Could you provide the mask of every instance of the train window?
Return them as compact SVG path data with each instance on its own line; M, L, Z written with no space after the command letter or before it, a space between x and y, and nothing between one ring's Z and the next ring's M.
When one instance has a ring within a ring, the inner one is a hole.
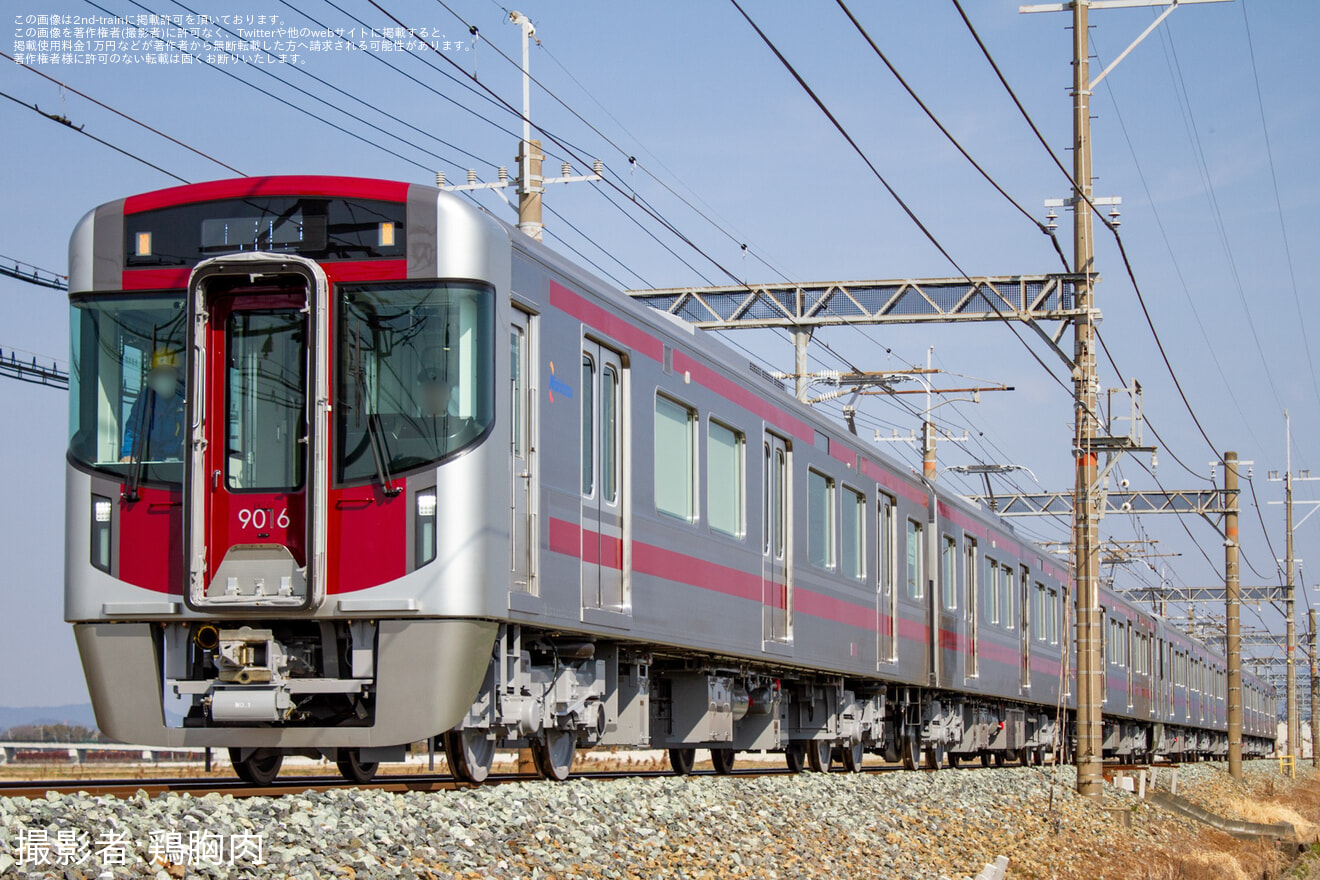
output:
M655 409L654 457L655 465L655 499L658 512L690 522L695 520L695 438L696 412L688 407L662 395L657 395Z
M956 610L957 606L957 546L956 539L945 534L942 538L941 553L941 586L943 603L945 610Z
M976 632L976 612L978 572L977 543L975 539L964 535L964 552L965 556L964 569L965 581L964 585L965 607L968 618L973 624L969 637Z
M1048 627L1048 642L1056 646L1059 642L1061 609L1059 591L1051 588L1049 592Z
M906 562L907 594L910 599L924 599L925 591L923 526L918 521L909 519L907 523L906 538Z
M1010 629L1014 628L1014 621L1016 605L1012 599L1012 581L1012 565L1005 565L999 582L999 588L1001 588L1001 595L999 595L999 614L1006 628Z
M891 595L896 579L897 559L895 549L896 540L894 511L896 502L892 497L881 493L878 497L877 540L877 570L880 581L879 586L881 592L886 595Z
M595 421L596 409L594 397L596 368L594 360L589 354L583 353L581 364L580 393L580 416L581 420L580 445L581 467L580 471L581 493L584 497L594 496L595 487Z
M618 500L618 471L619 429L618 408L620 384L618 370L614 365L606 363L603 368L601 377L600 444L602 494L605 501L612 504Z
M141 479L147 483L179 484L182 479L182 460L186 438L183 395L185 317L182 293L146 296L79 298L71 303L72 352L69 401L69 453L76 462L127 477L132 457L141 462Z
M814 470L808 470L808 515L809 561L815 566L830 569L835 568L835 480Z
M285 196L249 196L244 198L183 205L126 215L124 222L126 267L133 268L190 266L210 256L245 251L296 253L320 262L339 260L402 259L406 256L405 204L380 200Z
M998 625L1001 621L1001 594L1000 587L1001 569L995 560L986 557L986 566L988 575L987 582L987 589L985 594L986 604L986 617L990 624Z
M745 534L744 517L744 474L745 440L744 434L711 419L708 430L707 481L707 504L709 524L712 530L740 539Z
M1033 625L1035 640L1045 642L1048 636L1047 627L1048 616L1046 603L1047 595L1044 584L1036 582L1034 592L1035 604L1033 612L1034 616Z
M866 497L852 489L844 488L841 515L842 571L846 576L859 580L864 579L866 575L865 557L866 507Z
M299 441L305 436L306 378L306 340L304 316L298 308L272 311L233 311L227 322L228 351L226 481L230 491L293 491L303 484L306 444Z
M430 466L469 447L486 434L494 419L494 296L490 286L455 282L385 282L340 287L334 412L337 479L342 482L363 481L378 477L372 444L383 446L384 464L390 475Z

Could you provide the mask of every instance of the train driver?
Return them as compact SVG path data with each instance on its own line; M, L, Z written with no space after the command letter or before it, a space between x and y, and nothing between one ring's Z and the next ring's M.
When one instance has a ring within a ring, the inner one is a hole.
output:
M185 434L183 384L180 380L180 350L161 347L152 352L146 390L139 395L132 408L124 429L120 461L129 462L135 454L142 460L156 460L181 459ZM145 438L138 440L145 432Z
M453 389L449 382L443 377L438 369L426 368L419 373L421 415L429 418L444 417L459 417L459 406L453 397Z

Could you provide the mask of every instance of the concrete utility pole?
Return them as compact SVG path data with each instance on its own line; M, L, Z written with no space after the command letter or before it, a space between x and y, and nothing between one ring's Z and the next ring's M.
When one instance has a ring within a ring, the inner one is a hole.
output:
M523 112L523 135L518 156L520 170L517 189L519 218L518 226L521 231L538 241L542 240L543 232L542 203L543 185L542 165L544 158L541 141L531 139L530 100L529 44L535 33L535 26L522 12L515 11L510 13L509 20L520 27L522 34Z
M1103 446L1099 428L1093 287L1095 282L1090 103L1091 90L1182 2L1216 2L1211 0L1074 0L1020 7L1020 12L1072 11L1073 66L1073 184L1074 250L1073 271L1076 276L1076 304L1082 315L1074 319L1075 337L1074 349L1075 441L1074 548L1078 663L1077 728L1077 789L1084 797L1103 797L1102 704L1104 696L1104 665L1098 589L1100 572L1099 524L1105 503L1098 482L1098 447ZM1169 7L1092 82L1089 63L1089 10L1130 6L1140 5Z
M1074 166L1074 249L1073 272L1079 276L1075 293L1082 316L1075 323L1074 362L1077 366L1074 382L1075 407L1075 463L1074 546L1078 667L1077 742L1077 789L1084 797L1103 797L1102 704L1104 693L1102 642L1098 588L1100 560L1099 533L1101 506L1097 482L1097 457L1093 443L1099 432L1093 296L1094 253L1093 216L1088 204L1092 194L1089 62L1089 8L1085 1L1073 3L1073 80Z
M1233 779L1242 779L1242 725L1243 717L1241 663L1239 547L1238 454L1231 451L1224 454L1226 499L1229 509L1225 521L1226 625L1226 632L1229 763L1229 772Z
M1288 469L1285 477L1286 558L1285 606L1286 626L1286 701L1288 720L1288 750L1295 763L1299 754L1300 726L1297 710L1296 665L1295 577L1292 477L1290 462L1290 430L1287 455Z
M1316 613L1315 609L1309 609L1308 613L1309 623L1309 656L1310 678L1311 726L1312 766L1320 766L1320 694L1317 690L1317 646Z
M1310 499L1302 502L1313 507L1299 523L1294 521L1293 483L1297 481L1312 481L1317 480L1304 470L1295 475L1291 469L1291 434L1289 413L1285 409L1286 441L1286 471L1281 479L1276 472L1269 473L1269 479L1273 482L1283 481L1285 489L1285 517L1286 533L1284 607L1286 623L1285 654L1286 668L1286 705L1288 741L1288 753L1295 761L1299 756L1300 726L1296 674L1297 637L1296 632L1295 605L1296 571L1297 561L1294 550L1294 529L1314 513L1320 503Z
M561 177L545 179L543 171L544 157L541 140L531 138L530 105L530 41L535 38L536 30L531 21L520 11L509 12L509 21L520 27L522 33L523 117L523 132L518 151L519 174L514 184L518 200L518 229L532 238L541 242L544 229L542 207L543 192L545 184L600 181L604 166L600 160L594 161L591 174L573 176L570 163L563 163ZM468 168L466 184L454 185L447 183L445 172L436 172L436 184L441 189L454 191L494 190L507 204L509 200L501 191L510 185L506 167L499 166L497 182L477 183L477 171Z

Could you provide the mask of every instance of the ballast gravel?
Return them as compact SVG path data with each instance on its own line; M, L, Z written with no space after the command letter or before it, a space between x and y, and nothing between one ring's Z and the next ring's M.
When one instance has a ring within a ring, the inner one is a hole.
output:
M238 799L221 794L112 797L49 794L45 799L0 798L0 876L79 878L267 877L318 880L325 878L632 878L821 877L929 878L974 876L1001 854L1010 858L1009 877L1100 877L1109 854L1145 844L1167 845L1191 827L1112 789L1100 805L1075 796L1073 770L1045 768L745 777L698 776L506 784L452 792L399 794L355 789Z

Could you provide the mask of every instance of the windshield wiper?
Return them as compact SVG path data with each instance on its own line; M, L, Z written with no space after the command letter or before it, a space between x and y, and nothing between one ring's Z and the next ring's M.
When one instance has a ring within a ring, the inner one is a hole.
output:
M140 498L138 490L141 482L144 469L145 450L148 432L154 421L154 411L156 400L155 393L145 389L140 393L151 394L151 398L145 402L139 411L137 428L130 450L129 465L125 490L123 494L124 500L131 503L137 502Z
M388 465L388 452L384 437L384 432L379 413L368 413L367 424L368 435L378 478L381 482L384 494L388 497L394 497L401 493L402 487L393 486L393 478Z

